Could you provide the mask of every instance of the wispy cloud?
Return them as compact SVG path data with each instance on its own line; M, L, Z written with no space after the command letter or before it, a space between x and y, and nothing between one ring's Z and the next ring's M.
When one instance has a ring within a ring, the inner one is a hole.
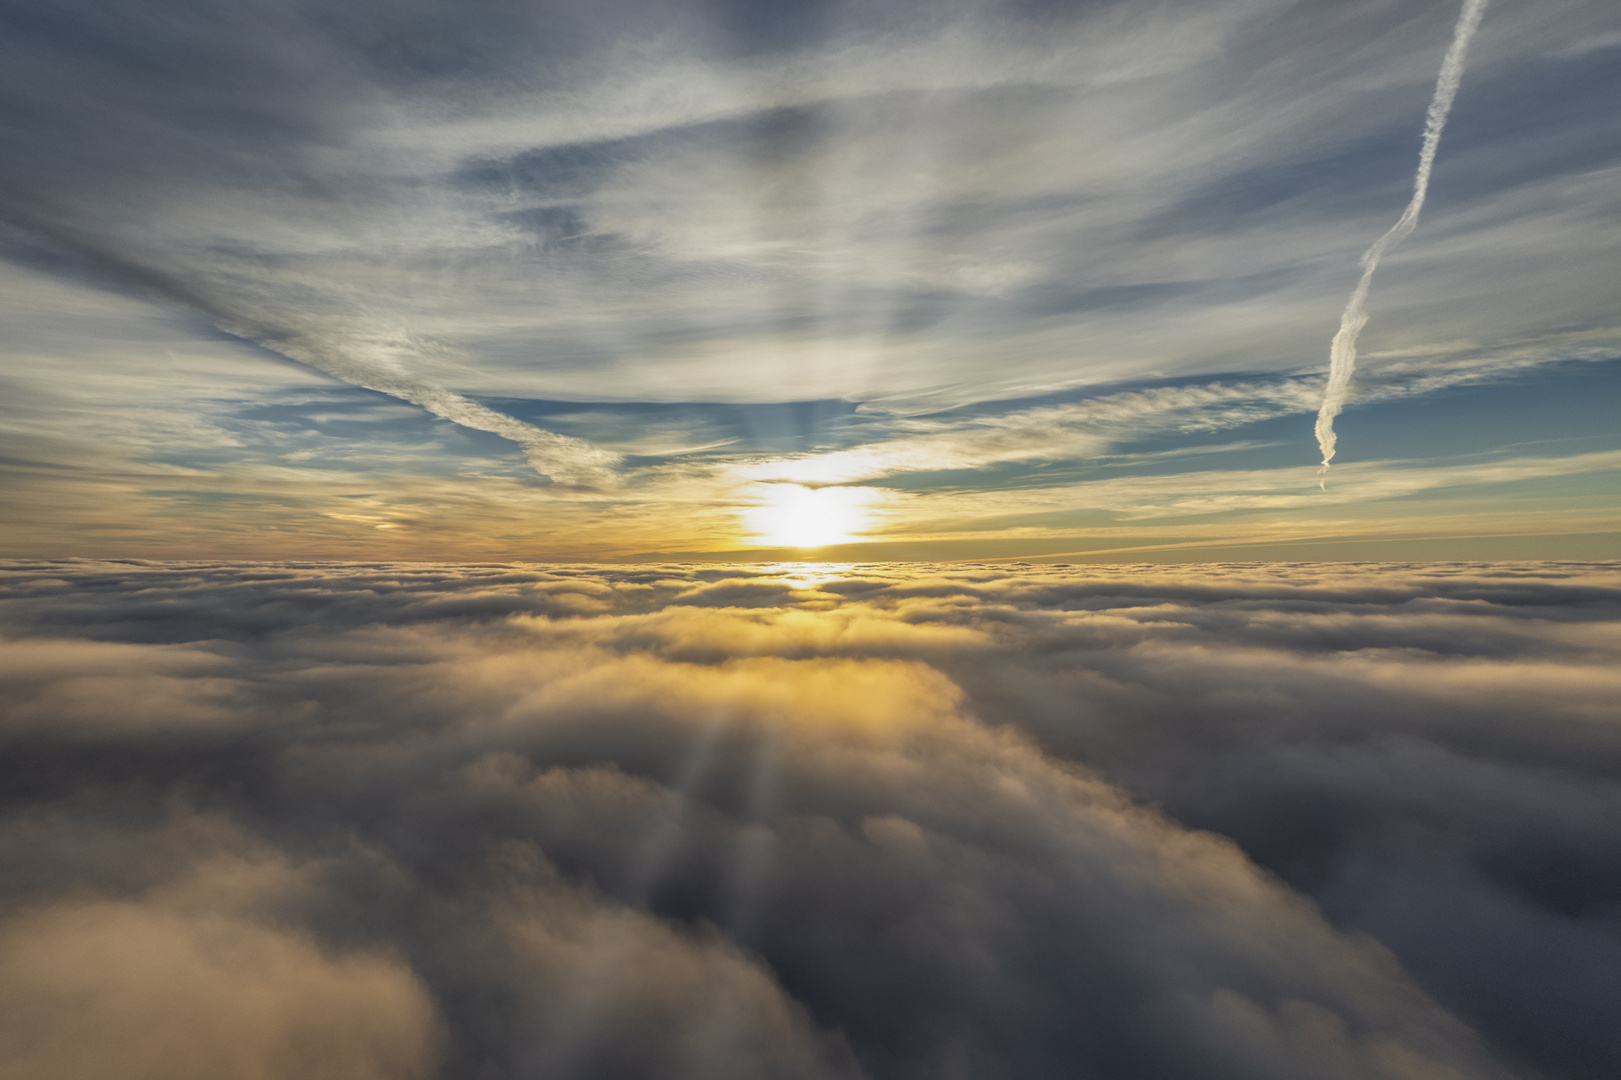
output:
M416 522L452 472L487 492L502 534L554 538L561 519L649 523L717 545L767 481L851 484L1062 465L1073 471L1146 438L1196 448L1209 434L1300 414L1348 267L1410 175L1410 103L1430 85L1448 11L1230 0L1037 10L965 3L950 10L848 6L744 18L678 4L653 22L620 6L482 10L441 25L418 8L370 12L363 26L253 5L204 20L150 5L138 16L76 9L72 32L18 22L0 88L16 106L0 165L11 272L0 348L27 390L5 403L18 460L75 474L73 529L100 499L150 537L174 507L141 493L149 473L209 474L220 497L278 479L284 497L341 522L337 498L413 507L378 523ZM1381 269L1382 309L1353 392L1370 406L1574 358L1614 357L1614 245L1602 242L1617 199L1601 51L1568 53L1609 26L1581 0L1499 11L1475 41L1469 95L1449 130L1422 248L1394 253ZM247 414L329 388L326 378L393 396L464 430L377 424L341 452ZM839 424L785 438L701 417L707 407L818 401L855 407ZM555 484L515 494L509 466L526 460ZM47 528L50 494L28 479L28 530ZM347 469L354 486L339 496L316 462ZM691 423L642 410L697 401ZM142 309L110 321L85 315L100 302ZM517 529L514 498L533 500L534 530Z
M1281 509L1321 504L1325 499L1309 466L1258 470L1201 470L1162 475L1136 475L1027 490L907 494L904 519L925 520L930 512L953 512L976 517L1021 513L1051 513L1057 510L1106 510L1130 520L1222 513L1238 510ZM1621 470L1621 450L1545 458L1523 457L1480 463L1437 466L1424 461L1386 461L1343 465L1343 476L1328 495L1332 503L1344 506L1401 498L1447 489Z

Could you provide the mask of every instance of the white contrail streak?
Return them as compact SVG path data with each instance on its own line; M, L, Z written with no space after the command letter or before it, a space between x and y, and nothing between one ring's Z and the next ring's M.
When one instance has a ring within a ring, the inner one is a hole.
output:
M533 468L558 483L609 490L620 483L616 468L622 456L584 441L541 429L473 401L460 394L377 363L368 363L354 355L366 350L296 338L265 339L225 324L225 330L253 339L280 354L348 384L383 393L417 405L436 416L471 429L492 433L520 445Z
M345 333L298 325L299 319L284 306L279 311L250 294L224 292L204 275L163 267L148 254L120 252L115 245L77 235L73 230L36 224L32 228L51 245L79 256L116 279L207 316L219 329L346 383L396 397L461 426L494 434L518 444L535 470L561 485L606 491L620 486L622 456L588 442L541 429L478 403L459 393L409 375L399 361L421 346L406 333Z
M1369 248L1359 262L1364 271L1343 312L1341 323L1331 345L1331 368L1315 429L1322 456L1320 487L1326 480L1326 474L1337 447L1333 419L1342 411L1357 357L1357 336L1368 320L1365 304L1372 278L1382 256L1413 232L1423 205L1440 136L1461 81L1468 44L1480 22L1488 0L1465 0L1450 46L1444 58L1427 115L1420 158L1411 199L1397 223Z

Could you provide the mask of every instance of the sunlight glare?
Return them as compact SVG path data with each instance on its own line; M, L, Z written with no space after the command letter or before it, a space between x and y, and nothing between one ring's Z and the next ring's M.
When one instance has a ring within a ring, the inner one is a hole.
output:
M868 523L870 505L877 493L871 488L849 487L808 488L797 484L766 484L761 503L744 511L745 525L753 538L771 545L800 548L815 548L856 540Z

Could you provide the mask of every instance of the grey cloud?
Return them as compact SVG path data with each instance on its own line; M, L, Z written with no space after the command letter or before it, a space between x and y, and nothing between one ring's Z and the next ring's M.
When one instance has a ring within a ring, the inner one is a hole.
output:
M0 846L12 883L0 907L0 1058L7 1075L31 1080L64 1075L203 1078L227 1074L265 1080L298 1077L418 1078L433 1075L443 1049L444 1029L426 987L392 951L322 944L285 916L311 885L311 866L295 864L222 822L181 814L150 831L51 818L10 819Z
M205 986L213 976L190 938L227 919L266 978L307 978L365 1014L357 1029L417 1031L379 1060L394 1075L436 1060L443 1075L1123 1076L1605 1077L1621 1058L1607 1017L1617 956L1615 671L1621 587L1612 564L1118 568L958 566L768 568L10 563L0 610L7 645L3 828L7 926L158 941ZM135 984L119 968L62 977L107 1011Z

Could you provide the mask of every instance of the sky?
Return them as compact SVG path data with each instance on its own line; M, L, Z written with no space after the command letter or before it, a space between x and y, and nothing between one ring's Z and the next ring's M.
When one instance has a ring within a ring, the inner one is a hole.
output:
M500 560L1077 559L1082 560L1615 558L1618 554L1621 212L1621 17L1599 0L1493 0L1473 37L1415 231L1379 263L1328 476L1313 435L1333 338L1365 250L1396 222L1411 193L1429 103L1460 5L1406 0L852 3L218 0L6 0L0 15L0 548L6 557Z

